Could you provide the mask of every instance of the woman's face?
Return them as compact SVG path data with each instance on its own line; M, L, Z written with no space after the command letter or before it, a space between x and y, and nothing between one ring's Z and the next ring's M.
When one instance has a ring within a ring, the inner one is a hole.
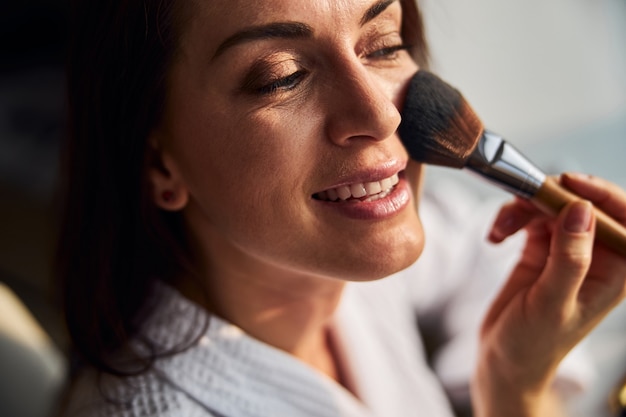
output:
M188 200L183 210L195 246L212 267L241 273L284 272L357 280L380 278L407 266L417 258L423 245L422 229L414 208L415 198L411 190L419 179L419 172L408 181L406 171L408 156L396 133L405 84L417 68L407 52L400 35L402 10L399 1L375 0L260 0L253 3L242 0L197 0L192 7L191 20L184 31L179 56L171 69L164 119L155 133L171 180L180 183Z

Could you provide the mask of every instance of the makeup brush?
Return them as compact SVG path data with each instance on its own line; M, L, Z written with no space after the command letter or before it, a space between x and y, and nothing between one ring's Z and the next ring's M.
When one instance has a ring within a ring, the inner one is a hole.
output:
M420 70L411 78L402 114L402 121L399 128L399 135L412 159L429 164L458 168L465 168L479 175L490 182L506 190L531 201L544 212L554 215L570 202L582 199L561 186L556 181L545 174L510 144L498 135L485 130L482 123L460 92L430 72ZM619 254L626 256L626 228L594 206L596 220L596 237Z

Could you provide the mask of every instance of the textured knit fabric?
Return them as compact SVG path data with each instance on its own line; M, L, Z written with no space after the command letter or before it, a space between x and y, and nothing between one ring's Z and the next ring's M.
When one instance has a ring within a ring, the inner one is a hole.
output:
M377 282L348 284L332 323L332 333L337 345L340 360L355 394L319 372L286 353L250 337L237 327L205 312L173 289L164 285L159 287L161 303L144 330L145 337L166 350L198 336L196 343L181 352L158 360L153 371L124 380L108 376L98 379L94 373L87 371L77 385L68 416L101 416L124 417L154 416L277 417L453 417L446 392L461 401L467 401L468 380L472 372L477 343L476 333L482 315L517 257L520 240L495 247L483 243L489 218L455 189L445 195L457 195L459 202L455 205L426 196L420 210L428 242L422 258L412 267ZM425 326L437 326L449 341L433 356L438 378L428 365L417 327L416 317L421 317ZM577 382L583 379L578 360L563 372L566 380ZM198 334L206 323L205 333Z

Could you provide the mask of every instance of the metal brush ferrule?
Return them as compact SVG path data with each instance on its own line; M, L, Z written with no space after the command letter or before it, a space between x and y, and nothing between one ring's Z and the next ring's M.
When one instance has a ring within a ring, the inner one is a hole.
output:
M532 198L539 189L546 179L546 175L511 145L499 136L487 131L484 131L476 148L467 160L465 167L478 174L498 186L523 198Z

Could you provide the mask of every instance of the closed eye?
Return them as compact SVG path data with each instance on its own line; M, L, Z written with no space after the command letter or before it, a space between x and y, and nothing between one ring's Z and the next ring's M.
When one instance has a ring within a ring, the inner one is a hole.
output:
M307 71L303 70L299 70L289 75L278 79L257 89L256 92L263 95L273 94L279 91L288 91L296 88L301 81L302 81L307 74Z
M405 44L397 44L399 45L394 45L386 47L381 48L373 52L366 55L367 59L393 59L397 57L397 52L402 51L409 50L412 46Z

